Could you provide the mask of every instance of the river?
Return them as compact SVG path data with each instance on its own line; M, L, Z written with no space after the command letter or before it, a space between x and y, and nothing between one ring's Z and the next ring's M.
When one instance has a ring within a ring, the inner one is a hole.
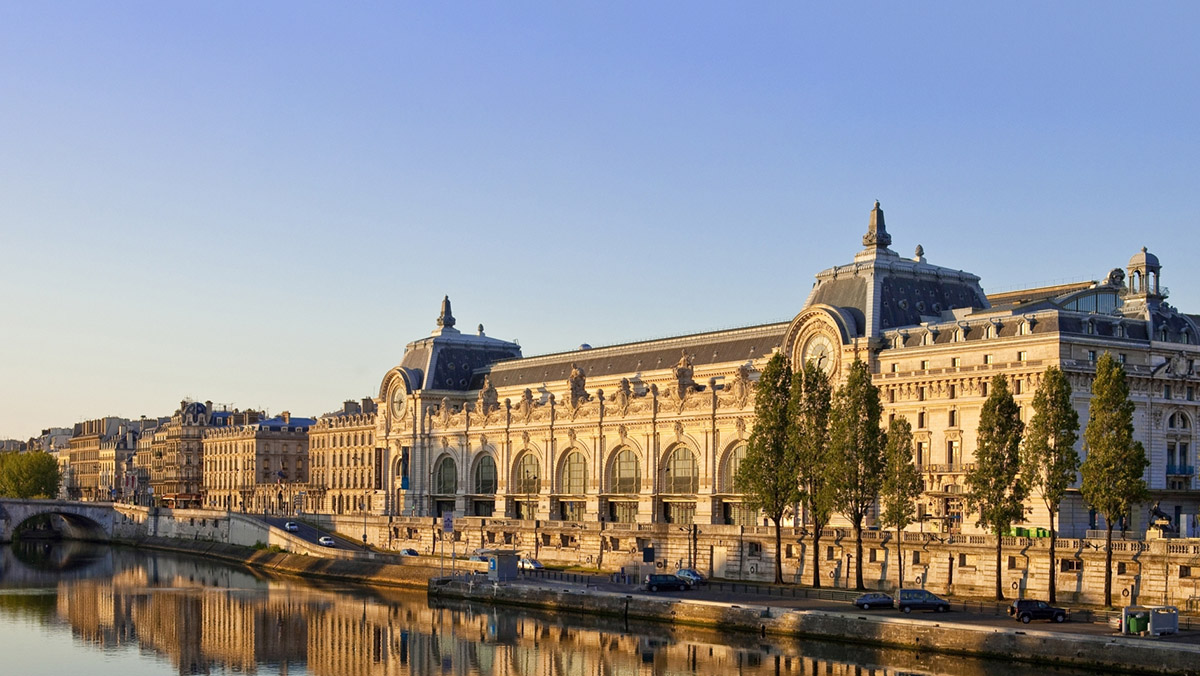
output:
M1001 676L1040 673L1080 676L1088 672L839 644L770 638L651 624L628 624L613 620L456 603L429 603L424 593L276 577L257 570L184 555L74 542L28 543L0 547L0 674L119 676L175 674L248 674L509 676L690 676L816 674L875 676L937 674Z

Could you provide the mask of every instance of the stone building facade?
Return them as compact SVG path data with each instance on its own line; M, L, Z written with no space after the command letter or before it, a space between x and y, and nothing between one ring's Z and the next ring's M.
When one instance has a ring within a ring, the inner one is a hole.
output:
M253 421L209 427L203 436L203 507L228 511L255 512L290 514L305 507L309 477L308 433L317 421L310 418L293 417L286 411L279 416L260 420L255 415Z
M384 502L382 453L375 445L376 419L377 412L374 400L368 398L360 402L346 401L341 411L321 416L309 431L310 479L309 498L306 502L313 506L313 510L332 514L371 513L382 511Z
M87 501L106 501L111 499L110 492L101 490L101 447L115 445L117 439L126 434L129 421L122 418L106 417L82 422L75 425L69 443L68 458L69 472L66 476L66 490L68 498Z
M199 402L185 400L167 422L158 426L154 434L150 463L150 482L155 503L167 507L195 507L201 504L201 490L203 485L202 466L202 441L205 433L209 428L227 426L235 413L227 411L215 411L211 401Z
M1043 371L1052 364L1069 373L1082 423L1086 423L1095 360L1107 350L1126 363L1136 407L1135 426L1152 462L1146 473L1155 506L1180 536L1197 533L1196 453L1198 318L1169 306L1158 259L1145 250L1094 282L986 295L976 275L928 262L920 246L911 259L894 253L879 204L871 211L863 246L851 262L820 272L804 306L790 322L525 358L515 344L457 331L447 298L432 336L410 343L400 364L386 373L379 389L376 439L384 454L388 495L383 510L394 515L435 516L444 513L532 522L670 524L684 536L692 525L762 525L761 516L745 510L731 484L753 421L753 392L760 369L779 350L796 363L813 359L839 384L854 358L866 362L881 390L886 418L903 415L914 425L917 461L926 485L917 530L947 534L980 532L962 506L963 478L974 457L978 417L992 377L1007 375L1026 419ZM1077 538L1102 525L1074 491L1064 503L1060 533ZM1029 500L1028 526L1048 526L1045 510L1037 496ZM1146 530L1149 503L1130 514L1125 524L1133 533Z

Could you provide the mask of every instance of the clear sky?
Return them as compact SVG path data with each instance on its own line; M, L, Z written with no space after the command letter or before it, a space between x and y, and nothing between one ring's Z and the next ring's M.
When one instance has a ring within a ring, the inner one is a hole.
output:
M1197 230L1200 129L1200 6L1195 3L676 3L592 2L311 3L297 2L7 2L0 10L0 437L27 438L42 429L106 415L169 415L183 397L313 416L374 392L407 343L432 331L440 299L449 293L461 328L519 341L528 354L788 319L801 309L816 271L852 259L874 199L881 200L899 254L922 244L931 263L974 271L988 290L1104 276L1145 245L1160 257L1173 304L1200 313Z

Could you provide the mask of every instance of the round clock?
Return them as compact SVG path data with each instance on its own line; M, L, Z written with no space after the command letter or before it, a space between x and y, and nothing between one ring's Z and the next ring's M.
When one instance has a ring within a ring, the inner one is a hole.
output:
M391 403L394 415L401 418L405 412L405 402L406 398L405 389L402 387L397 387L392 394Z
M815 334L805 343L802 352L802 358L805 363L812 361L827 374L831 374L835 366L835 347L830 339L825 334Z

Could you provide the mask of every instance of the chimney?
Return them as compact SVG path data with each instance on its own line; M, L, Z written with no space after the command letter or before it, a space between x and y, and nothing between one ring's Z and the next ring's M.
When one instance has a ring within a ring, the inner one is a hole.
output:
M286 424L290 424L290 411L284 411L281 413L281 417L285 425Z

